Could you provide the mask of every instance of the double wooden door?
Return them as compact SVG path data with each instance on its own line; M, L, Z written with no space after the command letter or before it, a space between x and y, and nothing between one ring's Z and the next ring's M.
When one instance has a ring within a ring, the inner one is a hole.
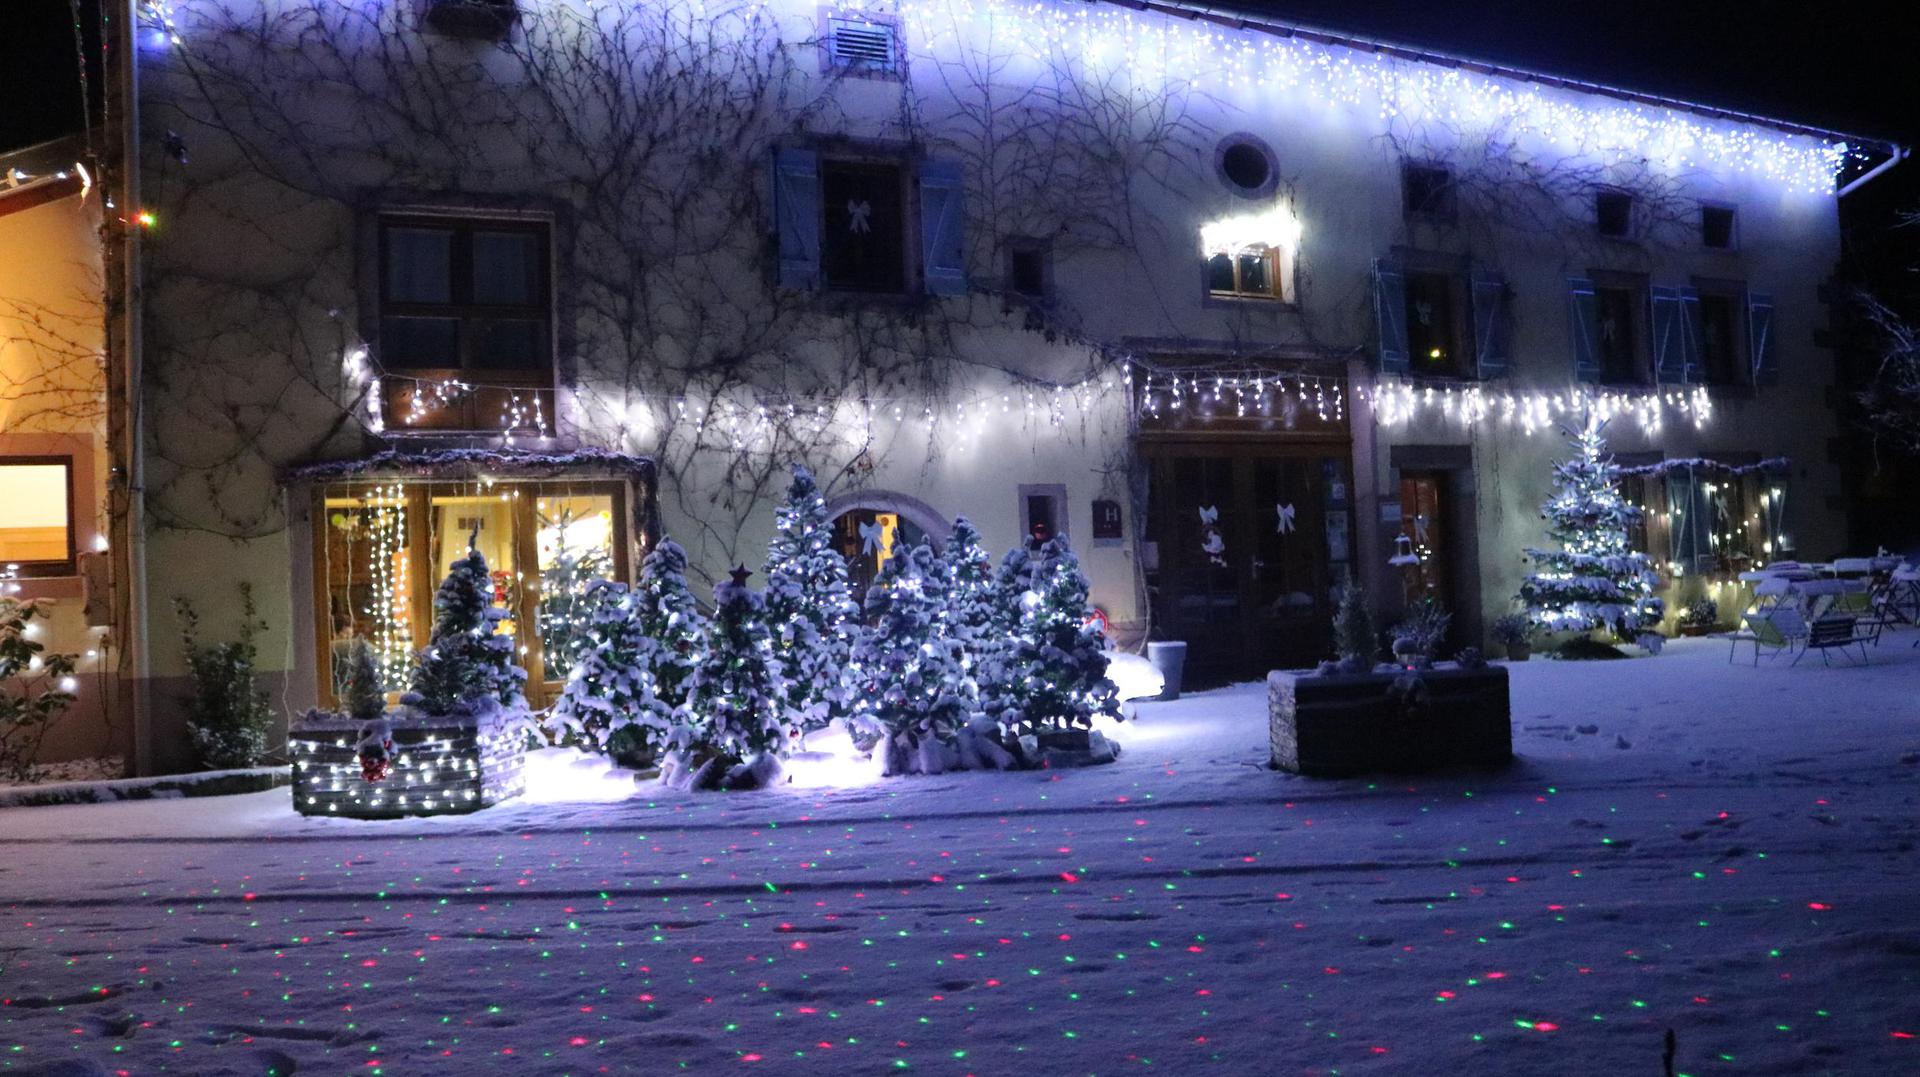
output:
M1331 620L1339 586L1348 579L1352 558L1352 496L1345 445L1265 449L1259 445L1157 446L1148 451L1150 491L1148 534L1154 554L1147 571L1155 638L1188 641L1188 681L1202 684L1261 676L1270 669L1310 666L1330 654Z

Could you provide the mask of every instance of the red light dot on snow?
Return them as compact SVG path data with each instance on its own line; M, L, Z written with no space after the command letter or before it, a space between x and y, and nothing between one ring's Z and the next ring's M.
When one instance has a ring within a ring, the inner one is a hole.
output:
M808 944L803 941L796 941L791 943L789 949L798 951L808 949Z
M247 892L243 894L243 900L248 901L252 901L256 899L257 895L255 892Z
M1556 1024L1551 1022L1542 1021L1536 1023L1534 1027L1538 1030L1544 1032L1552 1032L1560 1027Z
M756 1062L762 1060L763 1056L757 1053L749 1053L742 1056L742 1060L748 1062Z
M1808 908L1818 911L1826 911L1832 907L1826 903L1816 902L1808 902Z
M1906 1040L1916 1039L1916 1034L1911 1032L1901 1031L1896 1030L1891 1032L1892 1038Z
M587 1045L590 1041L586 1037L580 1036L575 1036L569 1039L569 1045L578 1047Z
M1080 880L1076 874L1069 872L1060 872L1060 878L1064 881L1070 883L1076 883Z
M1492 980L1502 979L1506 977L1506 973L1502 971L1494 971L1486 974L1486 978Z

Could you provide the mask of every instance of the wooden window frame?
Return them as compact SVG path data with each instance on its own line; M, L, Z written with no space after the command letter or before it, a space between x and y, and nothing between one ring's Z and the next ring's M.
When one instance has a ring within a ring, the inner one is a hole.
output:
M0 454L0 468L16 466L61 466L65 472L66 534L66 553L64 559L49 561L10 561L0 557L0 572L6 571L8 565L15 565L21 579L62 578L77 576L78 570L80 518L77 498L79 463L75 455L70 453L23 453L19 454Z
M397 212L380 214L376 220L374 300L377 312L373 322L378 334L389 317L443 318L455 321L457 361L455 366L423 367L401 365L382 356L382 367L390 376L382 380L382 403L389 427L429 433L489 431L502 428L500 423L484 421L506 408L518 391L529 408L537 401L549 429L555 413L556 362L553 229L551 221L529 217ZM538 257L533 291L538 302L526 305L483 304L472 301L473 237L478 231L533 234ZM449 259L449 301L441 304L389 299L389 232L400 227L451 232ZM483 320L504 319L538 321L545 361L527 369L492 369L475 366L473 358L475 328ZM453 401L454 415L446 421L416 427L407 417L414 412L413 399L421 382L465 382L479 386Z
M327 545L327 500L359 496L384 486L401 485L409 523L407 537L410 637L418 649L430 636L433 596L445 572L434 563L431 528L415 522L430 520L434 495L471 494L477 484L470 480L396 480L364 479L316 485L312 491L312 617L315 629L317 697L322 708L337 708L340 704L332 689L331 581ZM488 493L520 494L513 499L514 572L521 577L511 614L518 628L516 643L526 651L517 661L528 673L526 693L530 707L541 709L557 699L565 682L547 678L544 652L537 619L539 597L537 500L543 496L611 496L613 523L613 579L629 583L634 579L634 526L628 509L633 492L624 480L598 478L501 480L485 488ZM405 690L404 686L388 685L389 694Z
M1292 303L1291 272L1292 260L1285 248L1268 244L1261 244L1239 251L1214 250L1205 254L1201 265L1208 298L1222 300L1253 300L1286 303ZM1243 287L1241 258L1257 251L1267 263L1270 290L1265 291L1248 290ZM1230 291L1213 288L1211 266L1213 258L1221 256L1228 257L1232 266L1234 286Z

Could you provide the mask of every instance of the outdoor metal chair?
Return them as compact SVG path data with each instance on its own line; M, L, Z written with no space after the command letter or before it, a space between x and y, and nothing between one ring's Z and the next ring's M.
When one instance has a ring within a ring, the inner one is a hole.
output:
M1792 664L1796 664L1810 650L1820 650L1824 665L1830 665L1828 651L1838 649L1844 655L1848 654L1847 648L1858 646L1862 665L1868 664L1866 645L1876 637L1858 633L1858 619L1851 616L1827 616L1812 622L1804 644Z
M1772 651L1767 657L1772 658L1783 652L1791 652L1807 638L1808 627L1800 612L1790 604L1780 603L1746 613L1742 619L1742 628L1726 635L1730 641L1729 664L1733 661L1740 643L1745 642L1753 644L1753 665L1757 667L1762 647Z

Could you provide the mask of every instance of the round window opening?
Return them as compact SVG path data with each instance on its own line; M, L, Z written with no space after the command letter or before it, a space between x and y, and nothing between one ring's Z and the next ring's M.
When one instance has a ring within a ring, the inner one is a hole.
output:
M1220 161L1221 172L1230 183L1244 190L1252 191L1264 188L1272 175L1272 165L1266 152L1259 146L1251 142L1237 141L1223 149Z

